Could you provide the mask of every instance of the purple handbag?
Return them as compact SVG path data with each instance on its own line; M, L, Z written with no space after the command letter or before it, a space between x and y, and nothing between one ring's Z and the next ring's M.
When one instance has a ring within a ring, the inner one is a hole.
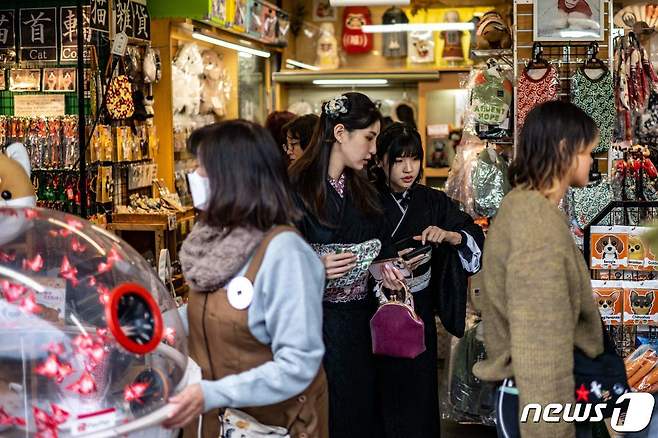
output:
M390 301L386 297L380 287L376 289L376 295L380 302L380 306L370 321L373 354L413 359L426 350L424 334L424 323L417 315L414 309L413 298L406 285L404 285L404 302L398 301L394 295Z

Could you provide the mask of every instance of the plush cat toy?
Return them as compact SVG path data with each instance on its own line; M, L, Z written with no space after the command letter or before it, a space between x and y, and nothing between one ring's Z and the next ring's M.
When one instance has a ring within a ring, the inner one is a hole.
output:
M15 207L34 207L37 203L30 177L30 164L27 152L21 143L14 143L0 150L0 208ZM4 215L0 217L0 248L5 244L12 241L25 230L29 223L24 215L18 214L16 215Z
M34 207L36 204L36 199L30 177L31 168L28 155L26 149L21 143L13 143L4 149L4 153L0 153L0 207Z

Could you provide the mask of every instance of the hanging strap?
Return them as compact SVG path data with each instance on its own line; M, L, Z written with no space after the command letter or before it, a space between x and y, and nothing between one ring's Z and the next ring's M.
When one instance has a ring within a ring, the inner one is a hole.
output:
M124 57L120 56L117 62L117 66L113 67L112 66L113 64L114 54L110 53L110 55L108 61L106 65L105 74L106 79L108 84L110 83L115 71L119 65L123 66L125 70L123 58Z
M276 226L267 233L259 245L252 259L246 272L245 277L253 284L255 283L255 279L263 260L269 244L276 236L284 232L292 232L299 235L298 230L290 226Z

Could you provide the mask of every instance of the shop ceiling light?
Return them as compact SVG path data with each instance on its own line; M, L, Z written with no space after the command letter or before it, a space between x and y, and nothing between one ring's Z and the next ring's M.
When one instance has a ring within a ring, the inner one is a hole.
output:
M197 32L192 32L192 38L202 41L219 46L245 53L265 58L269 58L271 56L269 52L263 51L240 45L229 42Z
M362 26L362 31L365 33L389 33L400 32L423 31L471 31L475 29L474 23L464 22L439 22L435 23L405 23L382 25L366 25Z
M320 68L319 67L303 63L302 62L290 59L287 59L285 63L291 66L309 70L316 71L320 70Z
M401 6L410 5L410 0L330 0L330 4L332 7L355 6L391 6L396 5Z
M312 81L314 85L340 86L347 85L388 85L388 79L317 79Z

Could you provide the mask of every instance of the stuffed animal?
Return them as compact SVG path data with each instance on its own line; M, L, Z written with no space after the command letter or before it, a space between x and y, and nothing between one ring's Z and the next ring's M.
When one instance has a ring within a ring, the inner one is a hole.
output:
M226 116L226 103L230 96L230 89L229 81L226 80L226 70L224 67L219 55L213 50L207 49L202 54L204 69L204 76L202 83L201 103L200 110L201 114L206 114L213 113L220 118Z
M14 143L5 148L4 153L0 153L0 207L34 207L36 204L36 199L33 187L30 178L31 171L29 157L25 148L21 143Z
M201 76L204 70L201 53L197 45L193 43L187 43L180 48L172 65L172 83L174 84L173 97L173 106L175 112L189 115L194 115L199 114L201 99Z
M476 34L477 38L477 48L482 50L493 49L506 49L511 48L512 41L509 27L501 15L495 11L490 11L483 15L479 23Z

